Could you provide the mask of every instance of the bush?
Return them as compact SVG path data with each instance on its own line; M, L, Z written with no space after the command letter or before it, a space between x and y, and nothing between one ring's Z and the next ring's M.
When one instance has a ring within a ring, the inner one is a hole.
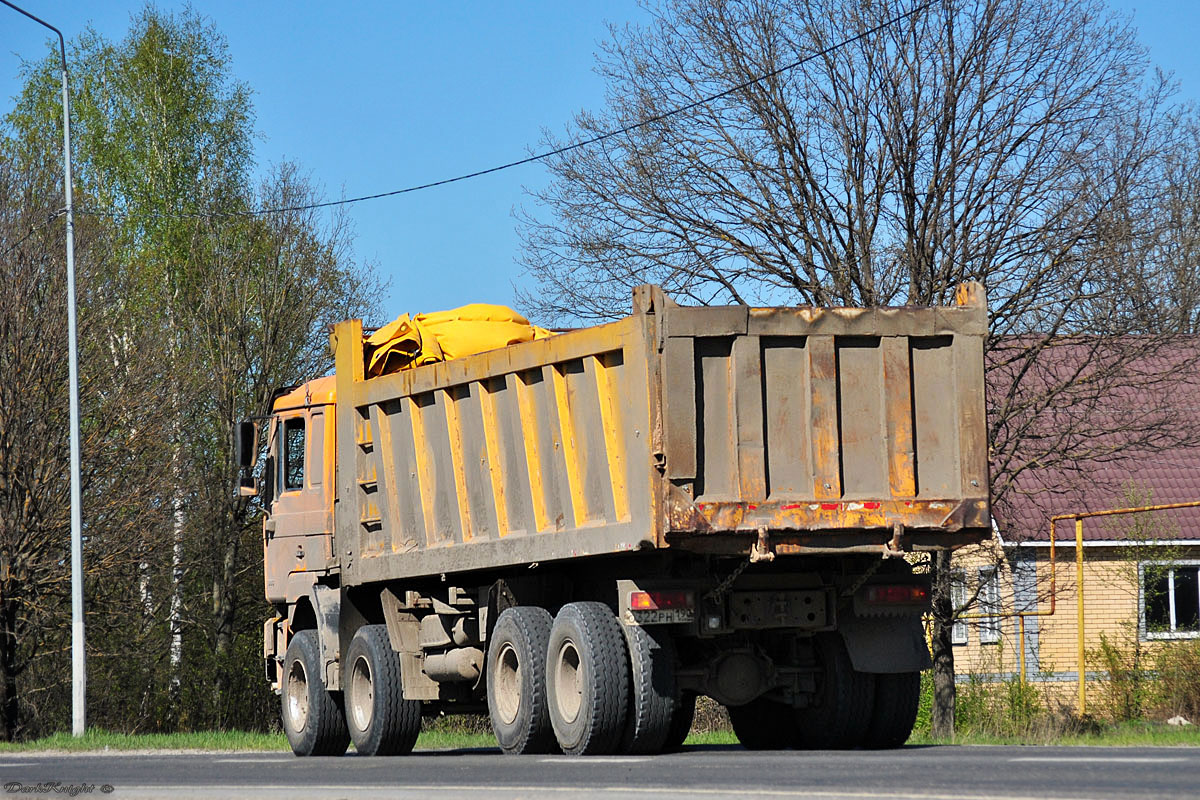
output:
M1087 653L1088 660L1107 676L1099 683L1097 693L1097 705L1111 720L1119 722L1141 719L1152 701L1154 690L1151 673L1146 667L1145 652L1133 632L1133 646L1123 648L1102 633L1100 637L1100 647Z
M1200 722L1200 640L1191 640L1171 643L1163 648L1156 659L1158 682L1158 704L1161 712L1166 716L1182 715L1194 723Z
M1055 698L1049 684L1023 682L1016 676L1001 682L988 682L972 674L965 683L959 684L956 708L956 731L974 737L1005 739L1017 739L1032 743L1048 743L1065 736L1096 732L1100 726L1089 717L1079 717L1074 711Z
M925 670L921 672L920 697L917 715L914 727L914 735L927 736L931 735L932 725L933 685L933 674L931 670Z

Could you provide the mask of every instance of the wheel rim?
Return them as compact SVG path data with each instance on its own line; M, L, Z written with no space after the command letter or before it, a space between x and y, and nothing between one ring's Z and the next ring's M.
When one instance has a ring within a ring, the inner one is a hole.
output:
M516 720L520 708L521 692L521 666L515 649L511 643L505 643L498 656L493 681L496 709L499 716L505 724L512 724Z
M370 666L365 657L360 656L354 662L351 675L351 714L357 728L364 731L369 727L373 714L373 684Z
M288 674L286 695L287 701L288 716L294 730L301 731L306 727L309 707L308 683L303 664L297 659L292 661Z
M568 723L574 722L582 705L583 678L580 653L574 642L566 639L559 648L555 661L555 702L561 719Z

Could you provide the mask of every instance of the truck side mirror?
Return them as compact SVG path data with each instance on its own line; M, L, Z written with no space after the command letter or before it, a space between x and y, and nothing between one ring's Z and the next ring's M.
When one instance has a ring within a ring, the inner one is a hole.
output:
M235 449L238 466L243 469L251 469L255 465L257 454L257 433L255 424L251 421L243 420L237 424L235 431Z

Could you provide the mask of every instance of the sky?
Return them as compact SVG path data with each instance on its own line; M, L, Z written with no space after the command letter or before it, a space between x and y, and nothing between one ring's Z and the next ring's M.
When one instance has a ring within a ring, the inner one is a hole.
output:
M537 150L544 128L560 134L577 111L604 107L604 85L593 69L599 44L608 37L608 25L636 24L649 18L634 0L545 0L474 2L323 2L263 0L202 0L191 5L212 20L228 41L233 75L253 88L259 134L255 155L260 170L284 160L296 161L329 199L379 193L516 161ZM546 185L547 171L536 163L444 187L348 206L356 234L355 253L388 284L380 323L400 313L439 310L473 302L514 303L514 286L524 285L514 210L532 205L525 189ZM1200 29L1200 1L1109 2L1116 11L1130 12L1154 63L1176 75L1183 98L1200 99L1200 60L1196 56L1195 32ZM134 0L14 0L73 39L89 25L112 40L121 40L141 2ZM44 56L49 31L0 5L0 114L8 113L20 88L20 64ZM180 10L184 2L157 0L160 11Z

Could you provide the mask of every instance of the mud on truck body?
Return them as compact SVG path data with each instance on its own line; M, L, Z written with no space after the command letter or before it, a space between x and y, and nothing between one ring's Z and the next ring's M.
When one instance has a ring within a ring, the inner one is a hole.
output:
M400 754L413 748L423 714L486 713L505 753L653 753L679 745L687 733L698 694L727 706L738 739L749 748L897 746L911 733L927 650L920 620L929 605L929 582L913 570L914 554L981 541L990 529L982 354L988 315L981 286L965 283L954 307L853 309L678 306L652 285L634 290L632 314L616 322L379 377L366 377L362 323L351 319L332 330L336 374L308 382L277 398L267 428L267 462L255 489L263 499L266 596L277 612L263 627L266 676L281 696L284 728L297 755L341 754L351 740L362 754ZM242 423L238 447L243 466L254 464L254 426Z

